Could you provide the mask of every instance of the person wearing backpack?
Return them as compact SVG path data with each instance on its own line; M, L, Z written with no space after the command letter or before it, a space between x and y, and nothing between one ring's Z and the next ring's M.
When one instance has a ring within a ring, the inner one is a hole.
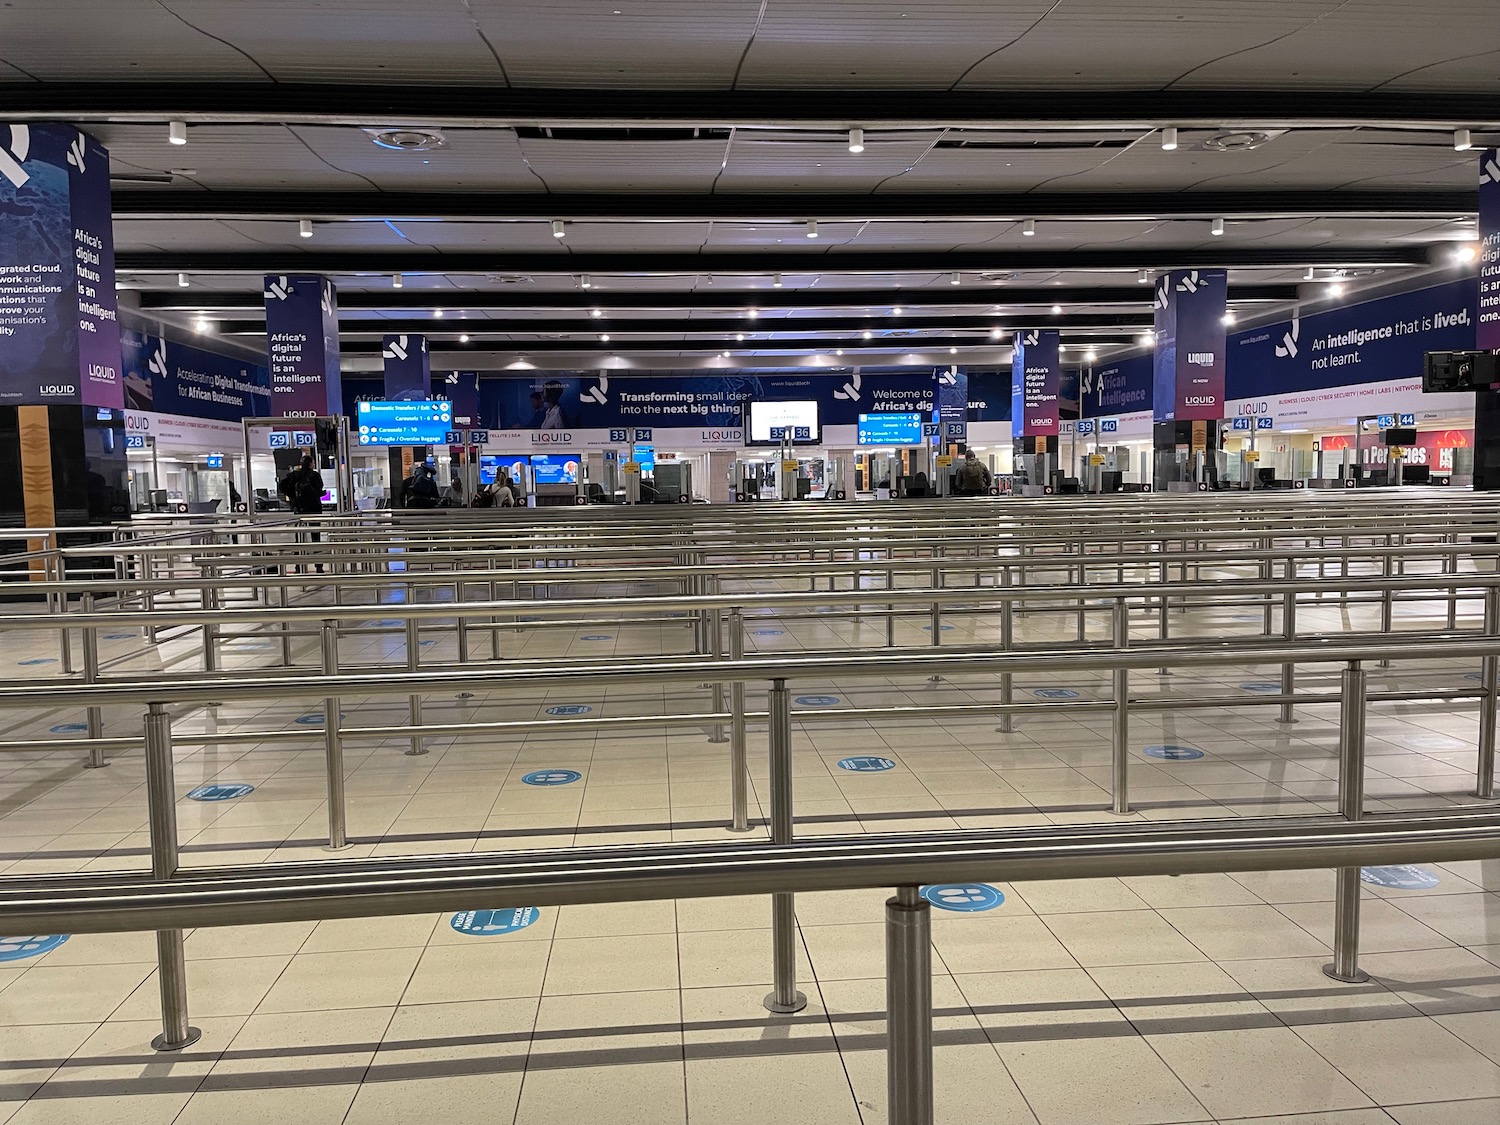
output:
M977 457L973 450L967 450L957 476L958 494L966 496L980 496L987 495L992 480L990 471Z
M325 491L323 479L315 464L313 455L303 455L300 467L288 473L278 484L278 491L282 498L288 502L294 512L300 515L313 515L322 513L322 497ZM309 538L313 542L321 542L321 532L312 531ZM316 569L319 574L324 572L323 563L317 563ZM299 573L305 568L299 567Z
M434 470L426 464L419 464L413 467L412 476L407 480L404 492L404 506L408 509L431 509L439 506L440 494L434 475Z

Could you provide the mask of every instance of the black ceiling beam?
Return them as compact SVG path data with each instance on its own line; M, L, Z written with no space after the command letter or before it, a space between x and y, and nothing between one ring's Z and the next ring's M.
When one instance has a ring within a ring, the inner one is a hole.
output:
M993 341L966 336L925 337L910 339L878 336L868 341L856 337L849 340L832 340L821 338L803 338L706 345L702 342L654 339L605 344L588 340L555 340L515 343L475 340L466 345L446 341L435 343L431 349L435 365L441 356L445 367L462 364L465 353L499 353L510 357L560 353L637 354L654 353L784 352L830 354L836 349L843 349L846 355L862 351L908 351L933 352L949 348L989 350L1008 347L1010 340ZM341 355L379 355L381 347L378 340L354 340L340 345ZM1075 339L1063 339L1064 346L1119 346L1119 342Z
M656 309L675 312L702 310L742 310L751 305L761 308L885 308L898 303L908 307L941 306L1017 307L1084 304L1135 305L1151 299L1149 286L1093 287L930 287L918 289L696 289L689 291L592 290L538 291L528 286L486 291L418 288L411 284L399 290L371 291L346 289L339 293L340 311L395 311L443 307L447 310L574 310L584 315L595 306L607 309ZM258 285L252 290L229 292L175 288L138 291L142 311L189 311L264 313L263 297ZM1230 284L1231 301L1282 303L1297 299L1296 284Z
M484 85L228 82L80 82L0 83L0 96L10 120L155 122L387 124L491 127L499 125L692 126L867 128L1185 127L1205 128L1325 127L1487 128L1500 123L1500 95L1493 91L1418 92L1303 89L1019 90L691 90L519 88Z
M376 251L306 250L231 252L179 251L117 251L117 272L244 274L324 273L339 274L410 272L453 274L492 273L634 275L666 274L885 273L999 272L1017 270L1118 270L1232 267L1406 267L1427 265L1427 246L1388 244L1380 246L1284 248L1254 247L1217 247L1194 249L1089 249L1062 251L997 250L975 251L762 251L701 253L597 252L575 253L440 252L421 250Z
M1478 191L1192 191L1097 193L920 193L848 194L776 193L754 194L660 194L319 191L248 191L118 190L112 198L116 218L356 221L364 220L533 221L722 221L799 223L813 217L822 221L996 221L1088 219L1114 220L1332 218L1440 219L1471 216L1477 212Z
M1050 315L1041 312L1022 319L994 314L983 316L876 315L837 317L609 320L605 319L527 320L460 319L453 316L393 319L340 318L340 338L406 333L427 335L436 341L466 333L474 337L571 335L592 341L600 333L622 338L638 335L673 334L727 338L739 333L764 337L771 334L830 332L855 333L865 330L916 332L989 331L998 326L1009 331L1019 326L1070 329L1128 329L1137 331L1154 323L1148 292L1135 313ZM264 319L220 320L216 330L223 335L262 334L265 330Z

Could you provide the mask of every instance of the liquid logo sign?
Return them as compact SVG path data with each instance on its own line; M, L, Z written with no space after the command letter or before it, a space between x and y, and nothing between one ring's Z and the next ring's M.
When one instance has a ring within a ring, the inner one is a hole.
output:
M1211 352L1191 352L1186 354L1186 362L1189 364L1204 367L1212 367L1215 362L1215 355Z

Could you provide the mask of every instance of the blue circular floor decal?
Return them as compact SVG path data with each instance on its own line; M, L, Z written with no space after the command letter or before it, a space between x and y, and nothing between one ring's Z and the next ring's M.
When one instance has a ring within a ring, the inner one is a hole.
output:
M1187 761L1201 759L1206 755L1202 750L1191 746L1176 744L1146 746L1142 752L1147 756L1159 759L1175 761Z
M120 633L107 633L103 635L105 640L128 640L137 638L135 633Z
M428 647L438 643L436 639L431 639L429 640L423 640L419 642L419 647Z
M840 697L828 695L808 695L796 697L794 701L798 706L819 707L835 706L841 702Z
M0 962L11 962L42 955L58 947L68 940L69 935L33 935L29 936L0 936Z
M559 705L548 707L545 713L554 716L581 715L591 713L593 708L587 705L570 704L572 705Z
M941 631L951 631L955 626L945 624L940 626ZM922 631L932 631L932 627L929 623L925 625L921 626Z
M614 639L612 635L597 634L583 635L580 639L584 641L608 641Z
M756 629L750 631L751 635L761 637L780 636L785 635L785 631L781 629Z
M535 771L525 774L521 779L524 784L535 786L557 786L570 784L581 779L581 773L571 770L560 769Z
M49 728L49 732L54 734L75 733L85 732L88 728L86 723L74 722L69 722L55 725Z
M838 767L847 771L856 772L880 772L895 768L896 764L893 760L881 757L871 756L857 756L841 759L837 763Z
M990 885L981 883L960 883L922 886L919 893L921 897L935 907L956 912L981 912L991 910L999 906L1005 901L1004 894Z
M1039 698L1046 699L1079 699L1080 693L1076 690L1065 688L1042 688L1040 689L1032 689L1032 694Z
M19 661L18 664L22 666L32 666L49 664L57 662L56 658L33 658Z
M1483 678L1480 673L1472 672L1464 675L1465 680L1480 682Z
M1408 890L1418 890L1429 889L1439 884L1439 877L1423 868L1411 865L1391 865L1393 866L1365 867L1361 868L1361 881L1373 885L1388 888Z
M254 786L244 783L223 783L201 786L189 792L188 797L194 800L204 802L217 802L240 798L254 791Z
M476 936L493 936L515 932L530 926L539 919L539 911L533 907L469 911L453 915L450 923L453 930L465 934Z
M404 621L396 619L385 619L372 622L370 627L383 628L389 628L400 627L404 625Z
M1276 694L1281 692L1281 685L1276 682L1246 682L1239 685L1240 689L1247 692L1265 694Z
M294 720L298 725L317 726L322 726L325 722L325 715L319 711L302 715ZM347 717L345 713L340 712L339 717L340 723Z
M1410 747L1423 750L1458 750L1466 748L1467 744L1460 740L1452 737L1438 734L1430 734L1413 736L1402 740Z

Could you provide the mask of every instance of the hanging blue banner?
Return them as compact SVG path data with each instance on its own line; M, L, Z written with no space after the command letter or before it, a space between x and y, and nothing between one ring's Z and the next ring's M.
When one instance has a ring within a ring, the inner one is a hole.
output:
M986 422L1009 422L1011 418L1011 372L1009 368L971 368L966 371L968 384L968 419L969 423Z
M1227 304L1227 273L1223 270L1178 270L1161 277L1155 292L1155 331L1153 415L1156 420L1217 420L1225 416L1226 336L1224 321Z
M1478 271L1477 317L1476 347L1482 350L1500 350L1500 150L1488 149L1480 158L1479 215L1480 253Z
M968 401L969 388L967 374L959 367L953 366L939 371L937 376L938 388L939 416L941 427L941 440L942 444L967 441Z
M477 372L449 372L439 387L434 390L434 396L448 399L453 404L453 417L456 425L466 427L482 426L479 376Z
M282 417L313 417L337 413L342 407L336 294L332 282L323 277L307 275L280 275L264 277L264 294L271 381L272 413Z
M1228 398L1248 399L1342 386L1421 378L1425 351L1468 350L1475 348L1474 282L1466 277L1435 286L1344 306L1233 334L1229 339Z
M1152 405L1153 372L1153 356L1142 355L1095 366L1082 372L1081 391L1081 412L1084 417L1102 417L1150 410Z
M96 140L67 125L0 125L0 401L11 405L67 402L120 409L124 405L112 235L108 153Z
M237 422L244 417L268 417L270 409L269 371L265 366L125 328L121 335L126 409Z
M387 401L427 400L432 397L430 357L427 337L420 335L386 335L382 342L382 356L384 367L384 394Z
M1012 430L1014 436L1050 436L1060 434L1060 336L1056 329L1026 330L1016 334L1012 362Z

